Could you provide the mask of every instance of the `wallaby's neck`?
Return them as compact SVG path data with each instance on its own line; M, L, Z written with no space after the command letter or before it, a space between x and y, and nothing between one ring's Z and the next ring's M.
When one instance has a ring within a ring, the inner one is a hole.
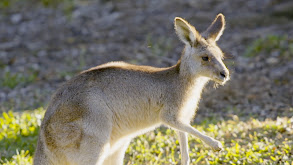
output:
M184 63L185 61L182 62L181 58L174 67L175 68L179 69L178 76L181 86L185 88L185 90L191 90L196 89L198 93L199 92L202 90L209 80L209 78L201 76L199 73L192 73L190 70L189 66L185 63Z
M170 68L176 71L176 77L173 78L175 78L172 86L175 87L171 90L173 90L172 95L169 97L175 97L174 101L175 100L179 102L176 103L180 106L178 113L178 117L183 119L181 120L187 122L191 121L195 114L201 95L203 89L209 80L210 79L205 77L198 75L200 74L193 74L189 72L187 72L188 70L187 66L183 64L181 60L179 60L177 64Z

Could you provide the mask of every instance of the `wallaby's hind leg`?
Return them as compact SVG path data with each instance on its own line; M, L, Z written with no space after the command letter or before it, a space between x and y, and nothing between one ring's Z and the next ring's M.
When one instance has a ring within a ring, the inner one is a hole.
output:
M73 155L72 159L74 159L78 158L79 159L73 162L78 162L75 164L82 165L102 165L105 159L109 153L110 151L110 136L112 129L112 122L110 118L109 119L110 114L107 114L111 111L104 107L102 109L101 105L99 105L90 107L89 112L84 116L83 127L83 133L82 140L80 144L80 147L79 152L73 152L72 157Z
M110 151L110 145L109 143L105 143L100 141L98 142L96 138L88 136L84 138L84 140L81 145L80 151L76 153L71 155L71 158L73 161L68 164L85 165L103 165L104 160L106 157L107 153L111 152ZM74 159L78 158L79 159L75 160Z
M121 146L113 153L107 157L103 165L123 165L124 155L125 157L125 152L128 147L131 140L125 140Z
M41 133L39 134L43 136L43 139L38 146L46 146L47 150L42 151L46 155L46 159L50 161L52 165L101 165L109 152L110 148L110 136L112 129L111 112L106 105L105 107L103 100L96 98L94 104L87 104L87 98L83 100L78 100L69 105L65 105L47 120ZM40 152L36 152L36 158L42 157Z

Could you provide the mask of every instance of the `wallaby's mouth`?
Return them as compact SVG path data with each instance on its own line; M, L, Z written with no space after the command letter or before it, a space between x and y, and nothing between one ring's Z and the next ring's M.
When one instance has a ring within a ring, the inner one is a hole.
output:
M213 79L217 84L222 85L224 85L229 79L229 77L224 77L226 78L220 77L216 77Z

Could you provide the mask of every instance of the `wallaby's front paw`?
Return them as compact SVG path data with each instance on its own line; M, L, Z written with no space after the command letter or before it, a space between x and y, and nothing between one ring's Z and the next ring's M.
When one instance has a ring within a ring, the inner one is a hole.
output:
M223 149L223 147L221 143L222 142L216 141L218 140L213 140L210 145L210 146L213 150L214 151L219 151Z

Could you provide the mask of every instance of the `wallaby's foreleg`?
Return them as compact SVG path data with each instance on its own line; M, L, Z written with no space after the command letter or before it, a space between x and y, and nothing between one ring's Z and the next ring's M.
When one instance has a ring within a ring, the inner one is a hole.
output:
M189 155L188 142L188 134L186 132L182 132L177 130L176 132L178 135L179 142L180 146L181 156L181 165L189 165L190 161Z
M180 121L170 113L169 114L165 113L166 114L162 113L161 120L167 125L173 128L173 129L188 133L199 138L212 148L215 151L219 151L222 149L222 145L221 142L218 141L202 133L196 129L191 126L191 125L184 123ZM169 110L168 112L170 112Z
M178 123L174 125L172 124L173 125L169 125L175 129L192 134L192 135L197 137L203 141L208 145L215 151L219 151L223 148L221 142L218 141L202 133L196 129L189 125L180 123L179 121Z

